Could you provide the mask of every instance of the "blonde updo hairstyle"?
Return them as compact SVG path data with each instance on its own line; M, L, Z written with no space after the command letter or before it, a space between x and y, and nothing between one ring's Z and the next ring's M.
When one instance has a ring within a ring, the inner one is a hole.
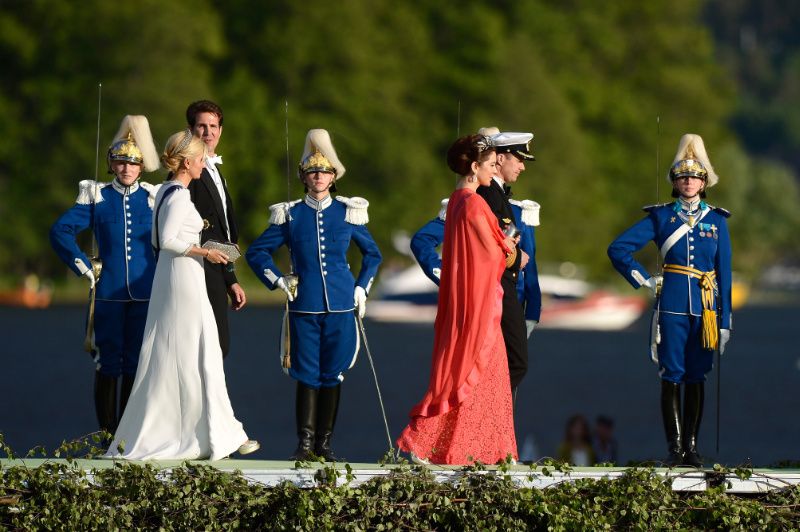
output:
M171 177L181 169L184 160L196 158L200 155L206 155L206 145L200 138L196 136L187 128L170 136L167 142L163 153L161 156L161 162L170 172Z

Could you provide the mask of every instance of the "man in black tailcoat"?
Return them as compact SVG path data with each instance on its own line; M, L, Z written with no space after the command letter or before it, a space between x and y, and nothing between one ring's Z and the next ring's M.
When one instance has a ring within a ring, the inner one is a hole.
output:
M208 100L200 100L189 105L186 112L187 123L190 129L205 142L207 149L205 166L200 179L191 181L189 188L191 198L203 221L204 227L201 234L201 243L211 240L234 243L238 242L238 231L231 198L225 181L217 165L222 165L222 157L216 154L216 150L223 128L223 111L217 104ZM208 296L215 315L223 357L229 353L230 339L227 310L229 297L232 310L240 310L246 303L246 296L236 277L233 262L225 265L203 261Z
M517 259L513 265L505 270L501 279L501 284L504 292L501 325L508 358L510 378L513 397L516 401L517 388L527 371L528 365L527 342L527 330L523 307L517 295L517 283L520 269L524 268L529 258L525 252L518 248ZM529 151L529 143L533 136L531 133L498 133L497 128L484 128L478 132L490 137L498 155L498 168L500 165L501 157L518 166L518 171L513 172L513 181L524 168L523 160L534 160L533 155ZM496 175L489 186L480 186L476 192L484 199L497 217L501 229L508 234L513 228L515 218L509 200L510 188L503 178ZM509 172L502 172L503 176Z

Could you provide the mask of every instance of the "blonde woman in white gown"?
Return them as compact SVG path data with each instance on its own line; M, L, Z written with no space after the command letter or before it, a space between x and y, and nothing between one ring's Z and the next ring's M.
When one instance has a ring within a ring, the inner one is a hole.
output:
M192 179L198 179L204 166L205 144L187 130L171 135L161 160L171 171L171 177L161 188L155 200L152 242L159 254L137 372L128 404L106 457L137 460L158 459L221 459L235 452L246 454L259 449L258 442L248 439L241 423L235 418L227 391L216 323L207 295L202 260L225 264L228 258L220 251L199 248L199 237L203 222L192 202L187 186Z

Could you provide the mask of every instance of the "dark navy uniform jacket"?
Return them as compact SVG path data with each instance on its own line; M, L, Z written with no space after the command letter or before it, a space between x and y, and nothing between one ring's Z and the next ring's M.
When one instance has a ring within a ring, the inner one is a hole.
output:
M667 204L644 207L648 215L619 236L608 248L608 254L614 267L637 289L652 275L642 265L633 258L633 254L651 241L655 242L661 253L664 264L674 264L690 267L704 272L715 271L718 290L715 303L722 329L731 329L731 244L726 220L731 214L727 211L701 202L693 228L684 223L679 202ZM686 315L701 316L703 310L699 280L684 274L665 272L659 304L660 312Z
M55 222L50 231L50 241L58 256L78 275L82 275L91 268L89 257L77 246L76 235L87 228L92 228L97 241L98 251L103 267L96 289L96 300L125 301L147 301L150 297L156 262L150 241L153 215L152 204L159 187L147 183L137 182L126 188L115 179L112 183L99 183L89 180L82 181L76 204L65 213Z
M379 249L365 225L368 220L367 211L368 202L361 198L328 197L318 202L307 195L305 199L271 206L270 226L250 245L246 254L247 262L262 282L271 290L275 289L277 280L284 275L273 261L272 254L285 243L289 246L296 274L299 278L298 293L294 301L289 303L289 311L306 313L345 312L354 310L354 286L361 286L368 294L382 259ZM352 275L347 258L347 252L351 242L355 243L362 253L361 267L357 279ZM288 210L290 218L286 216Z
M524 221L523 210L524 202L510 201L515 224L521 232L519 247L531 257L526 267L520 271L517 282L517 291L519 299L525 306L525 319L539 321L541 312L541 292L538 277L538 271L535 259L536 248L535 239L535 228ZM434 269L441 270L442 259L435 249L443 242L447 200L443 200L439 216L426 224L415 233L411 240L411 250L423 271L435 284L439 285L439 277L434 273Z

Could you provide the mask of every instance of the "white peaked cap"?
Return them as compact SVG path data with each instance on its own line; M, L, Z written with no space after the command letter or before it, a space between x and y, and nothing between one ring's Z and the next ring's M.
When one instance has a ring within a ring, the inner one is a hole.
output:
M490 136L493 146L497 147L510 146L525 145L531 141L534 136L532 133L516 132L502 132Z
M500 132L499 128L498 128L494 126L489 126L491 127L483 127L478 130L477 134L489 137L499 134Z
M717 184L719 179L711 164L706 151L703 140L698 134L688 133L682 136L680 140L677 152L673 161L673 165L681 160L692 159L699 161L704 166L707 173L707 187L711 187ZM671 183L670 173L667 173L667 180Z
M346 170L344 166L340 161L336 153L329 134L327 130L323 129L310 129L307 134L303 154L301 158L301 163L318 150L331 163L336 170L336 179L338 180L342 178Z
M142 154L142 165L145 172L152 172L158 170L159 166L159 157L155 147L147 118L142 115L126 115L123 119L119 129L113 139L112 146L117 142L126 138L130 132L132 139Z

